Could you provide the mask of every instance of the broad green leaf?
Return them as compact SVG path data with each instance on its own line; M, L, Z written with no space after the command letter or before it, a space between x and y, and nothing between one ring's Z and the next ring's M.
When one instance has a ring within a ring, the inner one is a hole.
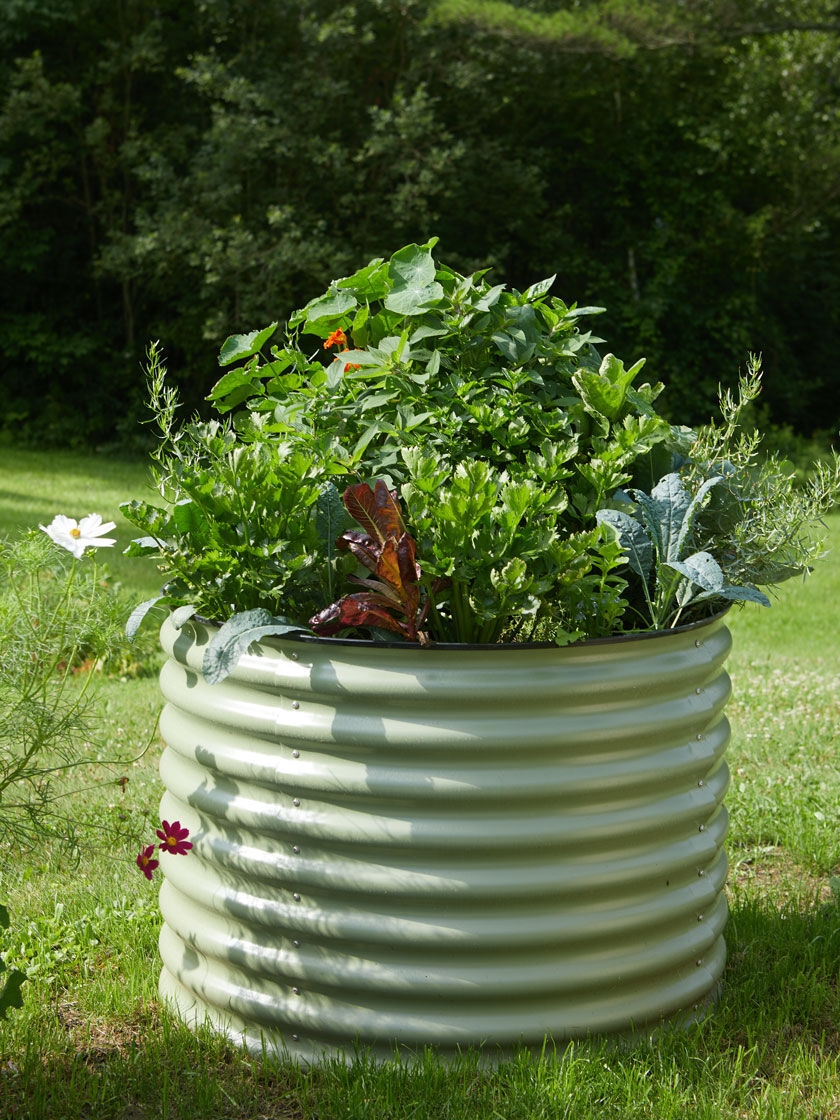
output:
M339 386L343 380L347 364L345 358L336 358L326 370L326 384L328 388L333 389Z
M242 361L258 353L262 347L274 333L279 323L275 322L266 327L246 334L229 336L223 344L219 353L218 362L220 366L229 365L236 361Z
M475 311L485 312L490 310L497 304L502 293L505 289L505 285L500 284L491 288L483 294L475 305Z
M249 392L259 391L259 383L255 386L251 377L241 368L227 371L215 384L205 399L209 401L217 401L228 397L237 390L245 389ZM246 398L241 396L240 400Z
M617 419L625 402L626 393L636 375L644 365L644 359L638 362L627 371L624 367L623 361L608 353L604 358L597 373L591 370L581 369L575 372L572 379L579 392L587 410L605 418L611 422Z
M353 290L359 300L366 301L381 300L388 292L388 271L387 264L383 258L375 258L350 276L340 279L336 283L336 287L340 289L348 288Z
M575 307L566 310L564 318L572 320L585 316L605 314L606 307L596 306Z
M556 274L548 278L530 285L526 290L524 294L524 298L529 301L534 301L547 293L555 282L556 278Z
M395 397L399 395L398 389L389 391L377 392L365 394L359 399L358 406L358 411L363 412L375 408L379 408Z

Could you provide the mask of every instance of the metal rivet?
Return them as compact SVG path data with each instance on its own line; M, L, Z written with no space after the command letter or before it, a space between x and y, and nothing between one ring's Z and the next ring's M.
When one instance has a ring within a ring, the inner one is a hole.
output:
M297 798L293 798L293 806L298 807L300 806L300 800Z
M299 893L295 892L293 894L293 899L296 901L300 901L301 897Z
M300 988L298 987L293 987L292 989L292 993L296 995L300 995Z
M699 922L703 921L704 917L702 913L697 915L697 921Z
M299 654L296 652L292 652L290 655L291 659L297 661L299 658Z
M695 647L700 648L702 644L701 640L697 639L699 640L695 640Z
M699 687L695 689L695 693L698 695L702 695L703 690Z
M704 869L699 869L698 872L698 877L704 877L706 873Z
M296 759L300 757L300 751L296 749L292 751L292 757Z
M701 832L701 833L705 831L706 827L703 823L699 827L699 832Z
M699 789L704 787L704 781L703 779L699 779L697 783Z
M299 1041L300 1036L297 1034L292 1034L291 1037L293 1041Z
M296 701L292 701L291 705L292 709L296 710L299 709L299 702L295 700Z
M703 963L702 959L697 959L696 962L696 966L698 967L702 967Z
M294 845L292 849L293 853L298 854L300 853L300 847L296 845Z
M699 732L696 736L696 740L699 741L703 741L704 736L700 733Z
M700 1005L698 1003L694 1003L696 1004L693 1004L693 1010L698 1010Z
M299 940L295 939L292 943L294 947L300 947L300 943L301 944Z

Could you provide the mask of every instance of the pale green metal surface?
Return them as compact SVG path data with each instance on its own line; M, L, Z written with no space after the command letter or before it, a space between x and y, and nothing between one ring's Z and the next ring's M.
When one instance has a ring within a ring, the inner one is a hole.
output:
M264 1043L307 1059L362 1044L389 1056L397 1046L515 1045L651 1026L671 1017L692 1018L712 996L724 968L726 768L729 631L720 619L704 626L645 638L549 649L398 649L330 642L266 641L221 685L205 685L199 670L209 631L192 621L179 633L166 622L161 637L170 657L163 669L163 817L188 825L195 846L189 856L164 859L161 992L190 1023L205 1020L256 1048Z

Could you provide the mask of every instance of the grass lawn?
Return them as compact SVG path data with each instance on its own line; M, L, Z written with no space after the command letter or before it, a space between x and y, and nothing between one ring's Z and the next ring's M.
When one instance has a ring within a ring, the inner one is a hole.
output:
M496 1070L484 1069L472 1054L445 1066L428 1053L412 1064L329 1063L309 1070L258 1061L209 1036L194 1036L172 1020L157 999L157 885L142 878L132 862L142 843L151 841L159 796L155 657L150 657L147 675L108 678L99 683L99 726L90 746L91 767L74 778L73 811L83 831L83 855L76 865L59 850L5 851L0 866L0 899L9 905L12 921L7 959L28 973L24 1008L0 1025L0 1119L41 1120L333 1120L549 1120L689 1120L840 1120L840 911L829 886L840 861L840 779L835 759L840 737L840 637L836 623L840 573L840 514L829 521L834 553L804 586L786 587L771 611L751 606L731 616L735 645L729 668L733 678L730 812L729 958L721 998L710 1017L690 1033L672 1033L626 1045L596 1040L541 1054L522 1053ZM0 469L0 532L46 522L59 511L76 517L92 511L117 521L120 545L132 535L117 513L118 502L144 493L144 465L4 449ZM136 600L155 593L157 573L137 561L108 555L109 566Z

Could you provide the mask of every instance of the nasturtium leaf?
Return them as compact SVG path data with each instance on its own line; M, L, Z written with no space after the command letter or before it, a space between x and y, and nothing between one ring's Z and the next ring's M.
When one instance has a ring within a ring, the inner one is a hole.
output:
M444 294L442 286L435 280L436 268L429 248L425 246L410 245L394 254L391 259L389 268L392 281L392 289L383 302L386 309L402 315L419 315L428 309L429 305L442 298Z
M279 323L275 322L266 327L246 334L229 336L223 344L219 353L218 362L220 366L229 365L236 361L242 361L258 353L262 347L274 333Z

